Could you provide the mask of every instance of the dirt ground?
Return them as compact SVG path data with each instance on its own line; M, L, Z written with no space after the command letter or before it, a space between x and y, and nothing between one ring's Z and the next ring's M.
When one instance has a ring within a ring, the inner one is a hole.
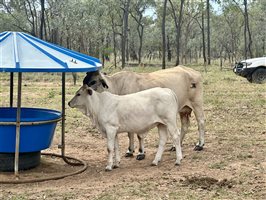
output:
M121 155L121 166L108 173L104 170L107 158L106 141L92 126L90 120L74 109L66 108L66 154L85 161L88 165L87 170L79 174L61 179L36 183L16 184L0 184L0 200L31 200L40 199L62 200L73 199L77 200L96 199L100 200L135 199L235 199L265 199L266 193L266 162L265 158L266 152L266 106L265 102L266 96L265 85L257 85L248 83L245 79L236 76L230 71L223 71L213 70L204 75L204 95L206 123L206 141L204 150L199 152L193 151L194 145L197 141L197 128L194 115L192 116L190 129L185 138L182 148L184 158L178 167L174 165L175 153L165 150L160 166L150 166L157 150L158 138L157 129L151 130L145 139L146 151L146 158L141 161L136 160L136 155L130 159L123 156L128 146L127 134L119 134L119 140ZM23 105L28 106L34 104L43 107L49 103L53 109L60 109L60 98L57 94L60 89L60 84L55 86L52 81L40 81L36 82L26 79L23 89L24 99ZM22 179L38 177L47 177L75 171L81 168L67 165L60 159L54 157L42 156L41 165L37 168L19 173ZM61 153L57 146L60 142L60 123L58 125L53 143L49 149L43 152ZM79 86L74 86L69 82L67 94L67 101L71 98ZM0 181L15 179L13 173L0 172ZM6 95L4 88L9 85L2 79L1 98ZM166 149L172 146L169 140ZM136 149L137 153L137 139L135 139ZM39 91L41 85L43 89Z

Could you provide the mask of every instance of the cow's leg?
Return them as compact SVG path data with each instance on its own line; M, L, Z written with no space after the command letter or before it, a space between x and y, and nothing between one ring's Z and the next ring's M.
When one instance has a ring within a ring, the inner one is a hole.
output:
M180 139L181 145L182 145L184 138L188 131L188 126L189 128L190 122L189 118L191 115L191 110L192 112L191 108L190 110L187 111L189 112L180 112L181 126L181 132Z
M176 123L174 124L168 124L168 127L167 125L169 135L172 137L174 146L176 147L176 160L175 164L178 165L180 165L182 157L181 144L181 138L180 138L181 136L176 124Z
M118 136L116 133L115 140L115 147L114 145L115 153L115 157L114 168L118 168L120 164L120 156L119 145L118 140Z
M191 115L192 109L186 106L186 107L183 108L179 114L180 115L181 127L181 137L180 135L181 145L182 145L185 135L187 134L190 123L190 119L189 119ZM174 144L171 149L170 150L170 151L174 151L176 150L174 146Z
M138 160L143 160L145 158L144 143L144 134L138 134L139 148L139 152L136 158Z
M134 133L128 133L129 142L129 146L127 151L125 155L125 157L133 157L134 149Z
M152 163L152 165L156 166L159 164L157 163L161 161L161 159L164 149L165 145L167 141L168 136L167 129L165 125L158 125L159 139L159 144L157 152L155 158Z
M114 149L115 143L116 132L114 131L113 131L108 130L106 134L107 136L107 144L108 158L107 165L105 169L107 171L111 171L113 166Z
M196 104L195 106L194 104L194 113L197 121L198 127L199 136L199 140L194 149L195 151L199 151L203 150L203 147L205 143L204 137L205 133L204 126L204 115L203 108L201 104L200 105Z

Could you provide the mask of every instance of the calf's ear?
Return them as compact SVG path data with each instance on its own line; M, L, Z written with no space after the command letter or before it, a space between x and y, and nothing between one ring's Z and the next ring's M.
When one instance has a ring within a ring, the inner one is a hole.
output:
M92 89L88 88L87 91L89 95L92 95L93 92Z
M103 87L108 89L109 88L107 84L104 79L101 79L100 81Z

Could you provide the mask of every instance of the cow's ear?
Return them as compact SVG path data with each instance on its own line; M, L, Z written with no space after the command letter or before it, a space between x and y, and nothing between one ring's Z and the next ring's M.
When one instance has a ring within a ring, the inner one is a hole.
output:
M101 79L100 81L103 87L108 89L109 88L107 84L104 79Z
M88 88L87 91L89 95L92 95L93 92L91 88Z

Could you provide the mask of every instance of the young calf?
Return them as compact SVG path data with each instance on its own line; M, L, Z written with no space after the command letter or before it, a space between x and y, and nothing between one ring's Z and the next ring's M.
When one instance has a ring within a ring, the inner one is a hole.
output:
M174 144L176 148L176 159L175 164L179 165L182 158L180 139L180 134L177 127L178 104L176 95L173 91L167 88L154 88L131 94L121 96L112 94L108 92L99 93L91 89L90 87L83 85L76 93L72 100L68 103L71 108L77 108L92 120L102 134L107 138L108 160L106 170L109 171L114 167L119 167L120 160L118 140L117 134L123 132L133 132L137 133L139 137L144 137L147 131L156 126L158 127L159 135L159 146L155 158L152 163L154 165L158 165L158 163L161 159L164 148L167 141L168 133L171 135ZM143 153L144 151L143 142L141 146ZM113 157L115 154L115 162L113 162Z

